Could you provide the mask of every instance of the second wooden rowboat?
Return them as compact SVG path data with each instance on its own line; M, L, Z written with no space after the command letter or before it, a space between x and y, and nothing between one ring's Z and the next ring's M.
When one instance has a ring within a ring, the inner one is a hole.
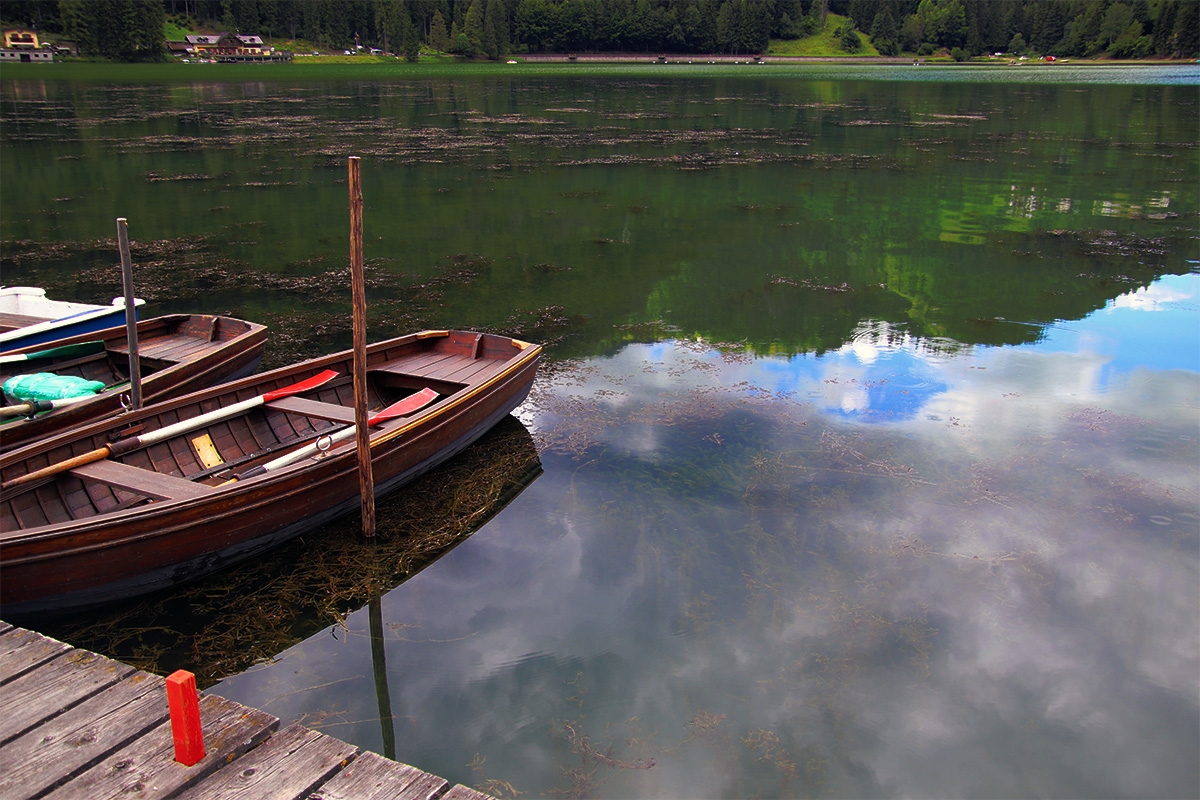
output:
M147 404L196 391L251 374L261 363L267 336L267 327L228 316L177 314L137 322L139 359L143 403ZM112 388L78 401L73 400L54 409L10 415L5 413L25 404L5 399L6 408L0 408L0 451L7 451L72 427L122 413L122 396L128 391L129 365L126 327L122 326L54 341L0 356L0 383L16 375L44 372L96 381Z
M344 352L265 373L127 414L120 421L92 424L0 456L0 476L5 484L0 506L0 599L6 619L80 609L166 587L238 562L360 506L353 418L352 354ZM377 420L369 432L376 495L385 494L461 451L521 404L529 392L541 354L539 346L495 335L456 331L426 331L368 346L368 404ZM78 463L83 453L108 449L115 454L29 481L36 472ZM152 444L123 446L133 438ZM294 387L320 384L299 394ZM156 441L156 430L171 435Z
M115 297L109 305L103 305L47 299L45 289L38 287L2 287L0 291L0 352L8 352L71 336L96 332L123 323L126 316L125 298ZM144 304L144 300L134 299L135 308Z

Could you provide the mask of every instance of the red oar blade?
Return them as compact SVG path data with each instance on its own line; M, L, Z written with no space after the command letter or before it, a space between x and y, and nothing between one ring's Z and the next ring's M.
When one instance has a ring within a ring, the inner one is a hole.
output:
M326 370L300 382L263 393L262 397L263 403L305 392L320 387L337 377L339 373L333 370Z
M414 413L435 401L439 397L438 393L430 388L426 388L421 391L407 397L385 408L368 418L368 424L373 426L392 419Z

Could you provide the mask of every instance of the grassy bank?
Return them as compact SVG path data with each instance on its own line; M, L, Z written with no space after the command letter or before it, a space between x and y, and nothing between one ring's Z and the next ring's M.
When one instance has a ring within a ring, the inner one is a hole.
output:
M5 63L0 71L0 80L66 80L114 83L191 83L255 81L360 80L396 81L437 78L448 79L522 76L573 77L697 77L820 80L856 79L865 80L945 80L995 82L1088 83L1163 82L1162 69L1168 70L1169 82L1200 84L1200 66L1189 62L1095 62L1073 61L1069 64L1039 65L1034 61L1011 67L1002 59L990 63L946 64L919 67L897 63L872 63L867 59L789 59L787 63L654 63L650 58L637 62L588 62L505 62L465 61L451 57L425 57L416 65L399 59L358 56L345 58L324 56L297 59L290 63L204 64L117 64L98 62L68 61L45 64ZM1153 74L1137 67L1157 67Z
M855 56L880 56L866 34L860 33L862 48L858 53L850 54L840 48L837 32L847 19L832 13L827 16L825 27L813 35L793 40L772 39L766 54L773 56L819 57L823 58Z

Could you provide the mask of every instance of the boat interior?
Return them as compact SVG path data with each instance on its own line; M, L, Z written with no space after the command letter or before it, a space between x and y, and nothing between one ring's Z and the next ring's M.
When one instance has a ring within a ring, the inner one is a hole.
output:
M224 317L204 315L177 315L158 318L139 324L138 345L138 362L142 379L185 361L199 359L252 329L250 325L240 320ZM129 382L129 346L123 334L118 337L109 337L106 341L94 337L95 350L75 356L51 356L0 364L0 383L15 375L45 372L104 383L107 389ZM85 344L89 337L76 337L70 343ZM52 350L63 343L44 345L45 350ZM42 352L43 348L34 348L34 352ZM11 402L5 397L4 404Z

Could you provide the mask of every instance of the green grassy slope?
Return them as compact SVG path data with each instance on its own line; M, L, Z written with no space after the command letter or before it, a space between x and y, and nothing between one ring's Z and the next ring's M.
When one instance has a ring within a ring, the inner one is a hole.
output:
M860 39L864 45L857 53L849 53L839 48L835 32L839 30L846 18L830 13L827 17L825 28L811 36L795 40L771 40L766 54L776 56L797 56L814 57L879 56L878 52L870 42L866 34L860 31Z

